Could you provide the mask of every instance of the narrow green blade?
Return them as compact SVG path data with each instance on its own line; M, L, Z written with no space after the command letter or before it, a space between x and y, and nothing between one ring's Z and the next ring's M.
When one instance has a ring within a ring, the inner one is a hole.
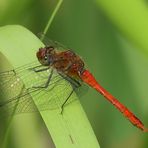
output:
M104 0L95 0L98 5L107 15L111 20L128 39L130 40L142 51L141 49L143 49L144 53L148 54L148 44L147 40L148 36L148 28L147 30L148 22L148 12L147 5L145 1L133 0L122 0L124 1L114 0L110 1Z

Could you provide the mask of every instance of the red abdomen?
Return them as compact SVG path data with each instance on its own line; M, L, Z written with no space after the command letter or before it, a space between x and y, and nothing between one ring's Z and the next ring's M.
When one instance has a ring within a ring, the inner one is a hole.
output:
M100 93L110 102L126 117L133 125L137 127L143 131L148 132L148 129L145 128L143 123L131 112L128 108L121 103L112 95L107 91L99 84L91 73L87 70L86 70L82 73L81 78L82 80L90 86L95 89Z

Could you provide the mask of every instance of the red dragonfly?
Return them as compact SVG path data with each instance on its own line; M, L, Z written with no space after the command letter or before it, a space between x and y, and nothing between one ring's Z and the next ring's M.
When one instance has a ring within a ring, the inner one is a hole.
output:
M148 130L140 120L125 106L121 103L98 83L95 78L87 68L86 70L83 60L76 54L71 50L65 49L65 51L60 51L59 49L64 47L59 46L56 42L54 42L43 48L39 48L36 54L37 58L41 65L36 65L36 62L34 63L23 66L14 70L9 71L0 73L0 78L3 78L2 86L5 85L7 91L11 90L10 98L6 101L0 102L0 110L7 110L6 108L12 109L18 104L15 113L35 111L33 101L31 101L30 96L36 95L39 103L39 97L46 94L46 98L50 96L51 99L47 101L43 100L40 104L40 110L49 109L51 104L53 104L54 92L54 88L58 85L63 85L65 90L60 92L65 92L67 86L62 84L63 80L67 81L71 87L68 94L64 100L60 105L63 113L64 107L69 101L74 91L78 88L84 83L88 85L97 91L102 95L120 111L133 125L145 132L147 132ZM29 70L30 76L34 73L39 77L39 81L35 84L29 88L25 88L25 87L21 81L21 77L28 77L28 74L24 75L24 70ZM17 87L19 94L13 93L13 89ZM19 88L20 89L15 85L19 84ZM56 69L56 74L54 73ZM66 94L60 96L65 96ZM16 74L19 73L19 76ZM9 82L13 82L12 84Z

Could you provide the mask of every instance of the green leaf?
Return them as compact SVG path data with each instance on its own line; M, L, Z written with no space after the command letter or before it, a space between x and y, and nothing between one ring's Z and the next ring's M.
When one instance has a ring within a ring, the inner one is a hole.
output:
M93 131L87 118L78 100L77 98L77 100L66 106L64 109L63 115L60 114L61 110L59 109L43 111L39 111L48 129L57 148L65 148L80 147L91 148L89 147L97 148L99 147L98 143ZM16 68L36 60L36 51L37 51L39 47L44 46L43 44L35 35L25 28L21 26L15 25L11 25L9 26L1 27L0 30L0 50L2 53L9 61L14 68ZM26 87L28 85L25 79L22 79ZM35 103L38 108L38 104L36 101ZM40 100L44 99L42 95ZM5 61L1 61L3 65ZM74 97L78 97L75 95L71 96ZM35 101L34 97L31 98ZM33 76L31 76L27 79L29 79ZM57 93L58 95L58 91L57 89ZM61 89L60 86L59 89Z
M107 15L118 28L123 34L127 36L127 38L131 40L132 42L146 53L148 54L148 41L147 43L148 33L148 11L147 6L145 1L133 0L122 0L124 1L114 0L110 1L106 0L96 0L96 1L98 5Z

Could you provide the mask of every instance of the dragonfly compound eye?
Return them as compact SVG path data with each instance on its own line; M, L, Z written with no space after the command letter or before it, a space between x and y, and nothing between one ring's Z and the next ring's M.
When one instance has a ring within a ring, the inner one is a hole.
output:
M50 54L54 49L54 47L52 46L46 46L48 47L44 47L46 48L46 52Z

